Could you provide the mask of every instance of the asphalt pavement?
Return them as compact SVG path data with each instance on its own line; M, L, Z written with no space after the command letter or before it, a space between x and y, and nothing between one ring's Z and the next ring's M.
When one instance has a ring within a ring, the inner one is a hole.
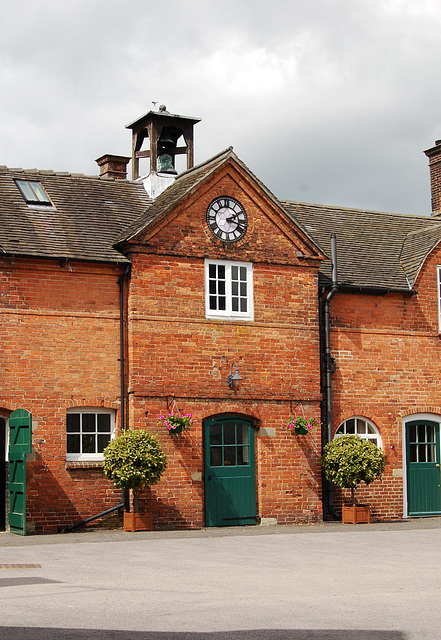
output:
M425 518L396 522L354 526L331 523L313 525L212 528L204 530L151 532L91 531L52 535L19 536L0 532L0 638L6 640L319 640L441 640L441 518Z

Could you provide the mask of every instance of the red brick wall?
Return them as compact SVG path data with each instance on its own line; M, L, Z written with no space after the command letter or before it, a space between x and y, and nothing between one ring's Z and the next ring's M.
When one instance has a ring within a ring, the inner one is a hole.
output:
M182 203L174 219L147 231L142 245L132 246L131 255L133 263L129 302L130 420L132 426L158 432L169 457L169 466L163 480L151 490L150 504L158 526L202 526L204 522L203 459L202 423L205 418L222 413L238 413L257 418L262 428L256 432L256 473L258 513L261 518L275 518L279 523L314 521L321 518L320 470L318 466L320 435L318 430L302 438L289 433L283 428L291 412L301 400L308 415L320 417L320 386L317 296L317 261L297 259L296 252L301 248L306 252L304 241L295 237L275 210L240 176L225 172L195 196ZM254 322L205 319L204 257L254 262ZM244 240L226 247L214 239L206 228L205 217L206 209L213 198L225 194L236 197L248 212L249 228ZM198 423L183 435L171 437L158 422L158 415L164 411L174 395L181 411L194 413ZM238 363L243 382L237 395L227 387L227 379L232 362Z
M204 525L203 449L202 424L205 418L221 413L238 413L255 418L261 427L256 433L256 475L258 515L283 523L315 521L321 518L320 471L318 465L320 438L319 429L302 438L289 433L283 428L292 411L320 418L320 380L317 299L317 270L319 263L305 238L298 237L267 197L261 197L256 187L239 172L229 167L180 204L174 213L147 230L143 241L129 247L133 261L127 312L129 426L158 432L170 462L163 480L146 494L157 527L198 527ZM34 424L32 460L28 463L28 521L36 531L52 531L91 516L118 503L121 496L103 476L101 468L65 461L65 431L66 409L81 406L116 408L118 430L120 401L119 294L117 279L122 270L111 266L74 263L61 267L58 261L18 260L1 262L0 287L3 321L0 328L2 380L0 409L8 412L22 406L32 412ZM206 320L204 303L204 257L254 262L254 322ZM226 194L236 197L248 210L249 228L244 240L226 247L212 237L205 224L205 212L213 197ZM181 410L195 414L198 423L188 432L173 439L157 421L173 394ZM236 394L228 388L227 379L232 363L237 361L244 382Z
M418 413L432 413L441 415L441 344L438 331L437 288L436 266L441 263L441 254L438 248L429 257L422 269L415 286L418 294L414 296L391 294L379 296L336 294L331 303L331 349L338 368L332 378L333 392L333 424L335 432L341 422L352 416L362 416L372 421L379 429L387 458L386 469L382 482L376 481L369 487L362 486L357 492L359 500L370 503L374 517L381 519L403 517L403 479L400 475L403 465L403 418Z
M68 407L87 406L119 409L119 335L118 272L114 266L73 264L62 268L57 261L14 259L0 263L0 293L2 321L0 325L1 409L7 412L20 408L31 410L33 419L33 453L27 465L27 502L29 529L53 531L58 527L72 524L117 503L121 495L104 479L101 469L86 469L77 464L66 465L66 411Z

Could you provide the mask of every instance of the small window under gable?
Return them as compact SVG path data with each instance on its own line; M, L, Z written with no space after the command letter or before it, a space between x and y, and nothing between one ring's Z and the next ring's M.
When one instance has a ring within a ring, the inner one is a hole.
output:
M253 271L251 263L234 262L218 260L205 260L205 284L206 318L253 320Z
M40 183L36 181L32 181L16 180L17 187L18 187L23 197L27 204L39 205L48 206L53 206L47 194L43 187Z

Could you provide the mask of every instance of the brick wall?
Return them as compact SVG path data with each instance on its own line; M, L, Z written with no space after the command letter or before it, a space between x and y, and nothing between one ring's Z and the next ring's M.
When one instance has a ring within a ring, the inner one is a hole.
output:
M337 294L331 302L331 348L338 368L332 378L333 392L333 424L335 432L341 422L352 416L360 416L371 420L379 429L387 459L383 481L376 481L369 487L361 486L357 492L359 500L370 503L374 518L383 519L401 518L403 513L403 418L418 413L431 413L441 415L441 392L439 383L441 372L441 344L438 331L437 290L436 266L441 263L441 251L437 248L425 262L415 286L418 294L414 296L394 294L377 296ZM338 491L336 497L338 507L340 499Z
M149 492L148 500L158 526L202 526L204 522L203 445L202 423L204 419L217 414L236 413L256 418L261 427L256 432L256 482L259 517L276 519L279 523L315 521L321 518L321 492L318 462L320 442L319 430L302 438L289 433L283 428L292 410L301 411L301 402L308 415L320 418L319 341L317 303L317 260L297 258L298 249L306 251L304 241L295 237L278 213L241 175L226 171L204 186L204 190L182 202L174 217L147 230L142 243L129 248L133 263L129 301L130 421L132 426L158 432L169 459L169 466L162 481ZM215 259L246 261L254 263L254 322L211 320L205 318L204 257ZM226 194L237 198L248 212L249 228L244 240L226 247L212 237L205 224L205 213L212 198ZM180 410L196 415L197 424L180 436L171 436L158 423L158 415L166 410L174 395ZM227 387L227 378L232 362L237 362L243 380L240 391L235 393Z
M66 411L68 407L83 406L115 408L119 414L119 339L118 270L113 266L74 263L62 268L57 261L15 259L0 262L0 297L2 309L0 365L2 373L0 407L5 415L19 407L31 410L33 418L33 452L27 465L27 493L28 527L37 531L52 531L85 518L118 502L121 496L103 477L101 469L79 464L66 465Z

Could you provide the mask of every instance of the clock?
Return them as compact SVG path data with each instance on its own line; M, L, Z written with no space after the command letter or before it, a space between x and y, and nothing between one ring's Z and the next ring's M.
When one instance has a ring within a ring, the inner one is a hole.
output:
M208 207L206 217L208 227L215 237L226 243L236 242L241 239L245 235L247 228L247 215L242 205L234 198L227 196L221 196L213 200Z

